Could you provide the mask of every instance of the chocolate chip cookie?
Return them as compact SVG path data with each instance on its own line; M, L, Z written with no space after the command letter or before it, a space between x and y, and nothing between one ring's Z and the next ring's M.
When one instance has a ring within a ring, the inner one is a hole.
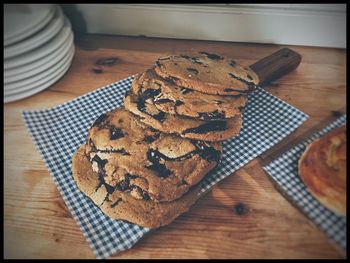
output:
M86 142L85 153L88 157L94 172L103 177L105 182L112 188L116 188L121 191L128 191L135 199L146 200L151 199L155 201L171 201L180 197L191 187L196 184L211 170L218 164L222 153L222 145L217 142L206 142L186 139L181 137L160 132L140 122L137 117L123 108L119 108L102 115L95 121L89 131Z
M164 56L159 58L156 62L155 70L158 75L179 86L210 94L229 95L237 95L254 90L259 81L257 74L247 66L241 65L234 60L217 54L200 51L190 51Z
M179 87L179 86L162 78L155 73L154 68L152 68L137 76L132 83L132 92L140 97L150 97L152 100L154 105L161 111L171 114L186 116L203 120L216 120L228 118L231 118L240 113L246 104L247 100L246 96L242 95L232 96L220 96L207 94L186 88Z
M151 99L148 95L139 97L132 93L127 93L124 99L124 105L127 110L140 117L140 120L144 123L158 130L167 133L176 134L184 138L186 138L207 141L220 141L228 139L239 134L242 124L242 115L238 113L235 117L227 119L210 121L206 121L184 117L177 115L168 114L160 110L152 103Z
M117 187L113 187L108 184L103 176L93 170L88 155L86 155L86 146L82 145L73 156L72 165L73 177L79 189L87 196L108 216L112 219L119 220L124 220L145 227L154 228L169 224L177 217L188 210L195 202L199 198L198 194L200 189L197 185L177 200L170 202L156 202L150 199L145 198L141 199L135 199L132 194L132 190L124 190Z

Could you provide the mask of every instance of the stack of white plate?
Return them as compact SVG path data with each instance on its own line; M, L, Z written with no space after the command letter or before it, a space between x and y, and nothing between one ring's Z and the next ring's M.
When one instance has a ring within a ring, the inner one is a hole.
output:
M47 88L60 79L66 73L70 66L75 52L72 29L69 21L64 15L60 7L52 4L6 4L4 12L4 102L10 102L22 99L35 94Z

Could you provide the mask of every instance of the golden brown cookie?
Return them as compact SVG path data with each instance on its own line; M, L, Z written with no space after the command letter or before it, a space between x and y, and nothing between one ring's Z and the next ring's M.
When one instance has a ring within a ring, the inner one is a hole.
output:
M222 141L236 136L239 134L242 124L242 115L239 114L232 118L220 120L206 121L169 114L159 110L152 102L152 98L147 94L139 97L129 92L124 99L124 105L126 109L139 117L141 121L159 131L171 134L176 134L184 138L207 141Z
M211 170L217 165L221 157L222 149L221 144L217 142L206 142L191 140L160 132L140 122L137 117L123 108L118 108L100 116L90 128L85 149L94 171L103 177L106 183L123 191L131 191L131 195L137 199L150 199L158 201L171 201L180 197L191 187L196 184Z
M180 215L188 210L195 202L199 197L199 185L194 188L177 200L170 202L156 202L149 199L135 199L131 194L130 190L124 191L111 187L105 182L103 177L93 171L89 158L86 154L85 145L82 145L73 156L72 167L73 177L79 189L94 202L94 204L102 210L104 214L115 220L124 220L145 227L154 228L169 224Z
M259 82L257 74L247 66L241 65L234 60L217 54L200 51L190 51L186 52L182 52L161 57L157 60L155 70L158 75L179 86L210 94L229 95L239 95L242 93L246 93L254 89Z
M161 111L171 114L180 115L205 120L216 120L228 118L231 118L241 113L247 102L247 98L245 95L229 96L212 95L181 87L162 78L155 73L154 68L152 68L137 76L132 83L132 92L139 96L150 96L154 105Z
M346 127L342 126L333 130L315 141L308 146L299 161L299 174L305 184L312 195L317 199L325 206L337 214L344 216L346 215Z

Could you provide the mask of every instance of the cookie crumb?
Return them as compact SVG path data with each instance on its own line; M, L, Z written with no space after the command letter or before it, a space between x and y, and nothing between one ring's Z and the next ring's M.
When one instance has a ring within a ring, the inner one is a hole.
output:
M242 203L237 203L234 207L234 209L235 213L239 215L243 215L246 214L247 211L246 206Z

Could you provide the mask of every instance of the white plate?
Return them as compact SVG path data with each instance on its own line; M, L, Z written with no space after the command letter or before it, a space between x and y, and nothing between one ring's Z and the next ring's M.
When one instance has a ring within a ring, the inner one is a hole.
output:
M65 18L65 23L63 27L59 33L52 39L44 45L31 51L21 55L9 59L5 59L4 62L4 69L8 69L24 65L28 63L32 63L34 61L44 57L50 54L60 47L67 39L71 33L71 26L69 20Z
M54 52L43 58L35 61L33 63L27 64L23 66L14 68L8 70L4 70L4 84L8 83L18 81L32 76L46 70L51 67L59 61L65 56L66 56L73 44L73 36L71 33L70 36L67 40L61 47Z
M4 43L6 46L5 41L12 41L17 38L27 34L27 32L32 30L37 27L45 21L52 11L55 5L49 4L4 4Z
M33 70L38 67L45 65L46 67L47 63L52 63L52 61L57 61L57 58L61 58L63 53L64 55L69 49L72 43L74 38L72 33L69 33L69 37L67 39L60 47L44 57L29 63L16 67L8 69L4 69L4 74L5 80L20 74L23 74ZM4 81L7 82L9 81Z
M56 10L56 5L47 4L45 5L37 5L32 8L27 7L28 10L23 12L23 7L18 7L24 5L17 5L16 8L9 8L9 10L5 9L4 16L4 46L7 46L13 44L22 40L37 32L47 25L49 21L53 18Z
M74 54L74 46L72 46L71 49L68 54L55 65L52 67L44 71L29 78L20 81L14 82L7 84L4 85L4 94L5 96L10 95L21 92L31 89L35 87L41 83L45 82L49 79L64 67L66 66L69 61L70 61Z
M54 83L60 79L67 71L70 67L73 57L73 55L71 59L65 68L61 68L61 70L57 72L57 75L53 76L52 79L47 80L46 82L38 84L36 87L24 92L19 93L7 96L4 96L4 102L6 103L16 101L33 95L49 87Z
M24 40L13 45L7 46L4 49L4 57L5 59L20 55L36 48L46 43L58 33L64 24L63 14L60 8L58 8L55 14L55 16L45 28L28 38Z

